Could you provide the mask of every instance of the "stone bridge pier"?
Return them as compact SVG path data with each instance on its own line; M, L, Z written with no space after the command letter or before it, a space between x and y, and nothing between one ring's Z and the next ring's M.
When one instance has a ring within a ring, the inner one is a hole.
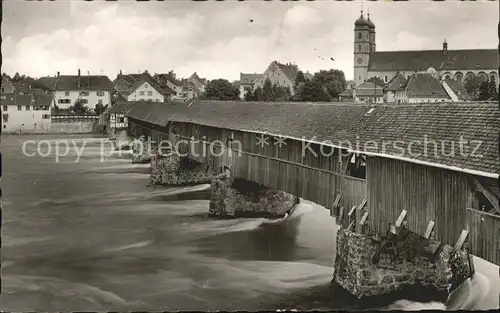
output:
M138 139L134 139L132 143L132 164L146 164L151 162L151 156L157 153L157 149L156 145L148 139L141 135Z
M295 207L300 201L299 197L288 193L270 188L245 179L237 178L232 177L230 167L222 166L221 173L215 176L212 181L212 188L209 209L210 215L214 217L228 218L247 217L278 218L286 217Z
M151 164L150 183L154 185L184 185L207 184L211 182L213 175L213 171L210 163L210 159L205 157L197 157L190 155L181 155L172 151L156 151L155 155L151 157Z
M359 299L369 300L377 297L378 301L383 301L389 303L404 297L416 301L445 301L451 292L474 274L473 264L470 256L465 250L457 249L423 237L402 228L395 233L388 232L386 237L364 235L350 230L340 228L337 233L336 254L333 283L338 285Z

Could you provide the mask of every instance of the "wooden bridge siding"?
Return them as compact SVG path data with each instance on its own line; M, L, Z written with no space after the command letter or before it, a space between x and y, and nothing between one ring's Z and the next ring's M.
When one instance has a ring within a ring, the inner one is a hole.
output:
M371 231L385 234L389 228L389 224L394 224L402 210L407 210L408 229L423 236L430 220L435 221L435 239L447 244L454 245L462 230L466 228L465 217L465 209L468 204L469 187L466 175L446 170L395 160L373 157L367 157L367 187L369 211L369 223Z
M187 123L176 123L176 132L181 136L202 140L204 136L207 141L219 140L225 143L228 136L232 134L235 141L239 141L244 154L238 157L238 151L233 150L231 158L227 150L222 157L212 157L212 164L216 169L220 162L233 166L233 176L250 180L277 189L294 194L329 208L333 205L334 198L340 190L344 193L340 204L347 208L360 204L366 196L366 180L341 176L317 170L318 169L331 172L340 172L341 165L338 155L339 150L328 156L321 155L318 145L310 145L318 155L316 155L307 150L302 158L302 143L299 141L287 139L286 144L280 148L276 145L273 137L268 137L269 145L263 147L258 144L257 134L211 127ZM298 164L285 163L270 158L293 162ZM327 146L324 151L331 154ZM245 154L246 152L262 156ZM306 168L300 165L308 166L313 168ZM235 143L234 148L239 148Z
M470 234L468 247L469 247L471 253L488 261L500 265L500 217L472 209L466 209L466 217L468 229Z
M342 165L339 161L338 150L329 156L320 155L319 145L311 145L312 149L317 152L317 157L307 149L302 157L302 142L293 140L286 140L286 144L280 148L273 144L273 138L269 137L269 146L262 147L257 144L257 134L186 123L174 123L175 135L168 135L170 129L135 120L129 119L129 134L135 136L143 135L154 140L165 140L169 137L173 146L179 139L193 138L197 140L215 141L219 140L226 144L227 135L233 134L234 139L242 143L243 156L238 156L239 151L225 149L225 153L219 157L211 157L212 168L217 169L220 163L232 166L234 176L250 180L280 190L291 193L321 205L327 208L331 208L337 194L342 191L342 197L340 203L345 209L345 217L351 207L360 204L366 197L366 180L340 175ZM204 143L195 144L195 149L199 154ZM187 152L187 147L180 146L181 152ZM278 160L290 161L297 164L284 163ZM215 147L214 151L219 153L220 149ZM349 161L344 157L344 162ZM329 152L326 147L325 152ZM280 160L269 159L275 158Z

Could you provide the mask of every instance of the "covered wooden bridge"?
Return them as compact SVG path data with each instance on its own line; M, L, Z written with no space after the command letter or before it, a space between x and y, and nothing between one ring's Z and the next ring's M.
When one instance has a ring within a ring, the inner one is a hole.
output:
M231 166L233 175L300 196L327 207L342 225L367 234L386 233L391 225L399 226L404 219L409 230L453 246L467 239L470 253L500 265L500 216L498 178L500 170L498 135L500 128L500 115L496 104L480 103L445 103L367 106L356 104L325 104L196 101L191 103L148 103L144 102L120 104L122 112L128 117L128 134L134 136L144 135L156 141L167 140L174 144L180 140L197 140L196 150L212 147L211 160L215 169L221 163Z

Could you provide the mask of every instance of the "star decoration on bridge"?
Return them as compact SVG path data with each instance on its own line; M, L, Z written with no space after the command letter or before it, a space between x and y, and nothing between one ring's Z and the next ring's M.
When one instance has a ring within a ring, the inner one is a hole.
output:
M282 148L285 144L285 146L287 145L285 141L285 138L280 136L278 137L274 137L275 142L274 145L278 145L279 148Z
M268 137L262 134L261 133L260 137L257 137L257 144L255 144L263 148L265 146L269 145L268 139L269 139Z

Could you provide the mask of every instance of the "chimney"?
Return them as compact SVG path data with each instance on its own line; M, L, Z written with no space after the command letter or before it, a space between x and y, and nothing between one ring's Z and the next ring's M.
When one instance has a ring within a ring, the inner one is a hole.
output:
M448 43L446 42L446 38L443 43L443 52L446 53L448 48Z
M79 68L78 71L78 77L77 81L78 87L81 87L81 72Z
M121 77L122 73L122 70L120 69L119 74Z
M148 70L145 70L144 73L148 74Z
M57 73L57 77L59 77L60 76L60 72L58 71Z

